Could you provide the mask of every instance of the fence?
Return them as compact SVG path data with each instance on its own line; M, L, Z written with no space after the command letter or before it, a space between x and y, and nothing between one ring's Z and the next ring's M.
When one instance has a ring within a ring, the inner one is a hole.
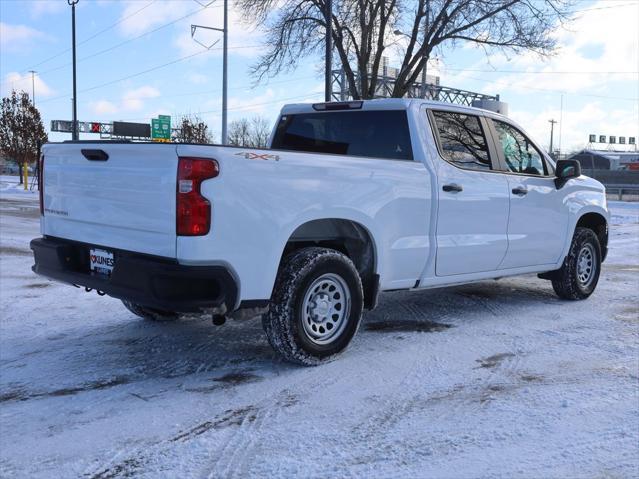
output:
M582 173L596 179L606 186L609 199L635 201L639 201L639 171L602 170L586 169L582 168Z

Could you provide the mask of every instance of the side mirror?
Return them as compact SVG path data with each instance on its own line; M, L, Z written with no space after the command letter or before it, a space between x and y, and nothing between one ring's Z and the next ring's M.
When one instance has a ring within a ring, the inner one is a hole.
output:
M556 164L555 172L556 176L555 182L557 189L561 189L569 179L574 178L581 176L581 165L579 161L575 160L559 160Z

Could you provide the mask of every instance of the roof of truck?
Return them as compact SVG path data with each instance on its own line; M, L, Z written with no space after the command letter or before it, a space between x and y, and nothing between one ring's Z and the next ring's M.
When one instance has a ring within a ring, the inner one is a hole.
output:
M408 98L383 98L379 99L338 102L331 103L362 103L362 107L353 110L408 110L412 105L419 104L423 104L433 108L443 108L460 112L489 114L498 117L503 116L491 111L473 107L431 100L416 99ZM313 106L326 104L322 102L316 102L314 103L303 103L287 104L282 107L281 114L288 114L311 113L325 110L318 110Z

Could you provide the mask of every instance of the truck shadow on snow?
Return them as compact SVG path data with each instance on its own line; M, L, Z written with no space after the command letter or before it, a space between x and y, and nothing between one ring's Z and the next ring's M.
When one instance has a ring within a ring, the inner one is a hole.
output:
M195 393L204 393L222 388L231 388L262 380L265 376L283 374L298 367L284 362L272 351L265 338L258 318L244 321L231 321L221 327L214 327L207 318L189 318L171 323L157 323L140 320L124 311L119 312L116 320L109 320L117 310L115 301L113 311L87 319L86 328L74 335L62 333L28 339L14 357L4 357L0 364L4 376L20 378L20 382L5 382L0 392L0 403L64 396L125 386L149 380L172 380L171 386ZM408 334L434 333L445 334L447 329L478 321L489 321L497 317L512 317L514 311L548 302L558 305L558 318L562 304L544 282L520 280L481 283L440 290L386 293L381 296L378 308L364 315L359 341L366 341L368 348L375 343L385 344L387 334L397 333ZM346 354L365 354L358 349L356 337L353 347ZM52 378L60 378L56 388L47 387Z

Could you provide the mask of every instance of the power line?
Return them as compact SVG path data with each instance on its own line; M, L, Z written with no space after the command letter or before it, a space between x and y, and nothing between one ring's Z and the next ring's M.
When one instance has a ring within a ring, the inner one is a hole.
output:
M629 6L635 6L639 5L639 3L635 2L631 3L626 3L619 5L613 5L602 7L597 7L575 10L576 11L567 12L570 14L574 14L591 11L602 10L610 9L623 8Z
M182 93L166 95L162 95L162 98L173 98L191 96L204 95L212 93L219 93L223 90L219 87L218 89L193 92L186 93ZM291 78L284 80L269 82L268 84L264 84L263 87L268 87L272 85L276 85L300 81L304 80L317 78L318 77L315 75L303 77ZM253 85L239 85L241 86L230 87L229 90L232 91L248 89L253 87ZM83 102L83 104L87 104L90 102Z
M152 34L176 23L204 10L207 7L202 7L174 20L142 33L135 37L128 39L104 49L81 58L78 61L78 63L104 54L144 37ZM67 67L71 64L67 63L42 72L42 74L50 73Z
M133 12L127 16L119 20L111 25L83 40L77 43L77 45L81 45L114 28L118 25L122 23L126 20L136 15L144 10L150 6L158 0L152 0L141 8ZM49 57L30 67L32 69L45 63L51 60L59 57L65 54L72 49L68 48L64 50L50 57ZM66 64L66 66L70 64ZM25 69L23 72L27 70Z
M208 52L210 50L203 50L162 64L118 79L113 80L78 91L82 93L91 91L136 77L180 62ZM65 98L68 98L68 94L41 101L40 103L49 102Z
M124 77L106 82L102 84L96 85L80 91L80 93L91 91L107 86L151 72L171 65L208 52L217 51L223 49L220 47L200 51L154 67L128 75ZM256 48L262 45L241 45L243 46L229 47L229 49L235 49ZM44 103L58 100L64 98L66 98L70 95L62 95L42 101L39 103Z
M510 87L520 88L553 93L567 94L569 93L561 90L548 89L518 84L514 83L510 83L501 81L465 76L465 78L482 82L487 83L493 83L503 85ZM617 97L586 93L571 92L570 95L592 97L605 99L629 101L638 101L639 98Z
M453 68L444 66L444 70L468 72L493 73L531 74L587 74L620 75L631 74L635 75L639 74L639 71L538 71L516 70L487 70L463 68Z
M303 95L292 97L279 99L266 102L257 103L236 107L228 108L229 111L237 111L250 110L257 106L262 106L296 100L308 99L312 97L317 97L322 95L321 91L320 92L308 93ZM214 110L194 112L184 112L171 115L175 117L179 117L193 113L200 115L215 113L219 113L219 108ZM131 118L120 120L123 121L145 121L149 118Z

